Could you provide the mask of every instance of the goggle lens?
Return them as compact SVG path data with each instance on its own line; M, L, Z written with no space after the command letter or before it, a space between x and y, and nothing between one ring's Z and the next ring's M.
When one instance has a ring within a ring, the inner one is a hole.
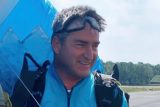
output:
M79 18L74 18L73 20L73 18L67 21L66 24L64 24L63 28L58 30L57 31L56 33L64 32L68 32L68 33L76 31L81 30L85 27L86 22L88 22L91 26L93 28L99 31L100 31L100 26L96 19L92 17L88 16L86 16L86 17L82 19L83 18L77 17Z

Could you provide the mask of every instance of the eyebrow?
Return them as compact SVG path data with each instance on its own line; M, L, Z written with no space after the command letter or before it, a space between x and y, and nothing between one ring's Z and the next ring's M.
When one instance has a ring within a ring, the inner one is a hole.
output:
M88 42L83 40L75 40L75 42L86 44L88 44ZM93 42L96 44L100 44L100 42L98 40L97 42Z

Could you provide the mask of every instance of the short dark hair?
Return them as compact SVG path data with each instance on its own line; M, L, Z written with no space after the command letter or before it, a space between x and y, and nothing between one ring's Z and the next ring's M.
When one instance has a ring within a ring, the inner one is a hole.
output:
M56 30L60 28L59 27L63 28L66 22L74 17L78 16L81 17L89 16L94 18L97 22L99 24L100 28L99 32L101 32L105 30L105 20L98 14L97 13L94 9L88 6L75 6L68 8L64 9L58 13L53 23L52 29L53 28L53 32L51 42L53 38L57 33L55 32L54 31L58 31ZM58 34L61 36L60 39L61 42L65 40L63 39L65 39L67 34L66 33L65 31L64 33Z

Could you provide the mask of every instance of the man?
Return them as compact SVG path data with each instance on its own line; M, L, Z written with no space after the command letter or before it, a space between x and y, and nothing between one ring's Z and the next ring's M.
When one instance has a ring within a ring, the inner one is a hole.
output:
M32 98L27 101L26 106L29 107L37 105L44 107L98 107L97 104L95 93L94 79L94 75L90 71L90 70L96 59L98 55L98 46L100 42L99 39L99 33L104 31L105 20L101 16L97 14L95 10L87 6L78 6L62 10L57 16L53 24L53 28L54 32L52 36L51 42L53 49L55 57L53 62L47 72L46 71L45 79L40 80L46 82L42 85L38 85L34 87L39 90L41 94L37 95L39 92L36 91L33 93L37 102L35 105L34 102ZM124 103L124 107L128 107ZM36 88L39 86L41 89Z

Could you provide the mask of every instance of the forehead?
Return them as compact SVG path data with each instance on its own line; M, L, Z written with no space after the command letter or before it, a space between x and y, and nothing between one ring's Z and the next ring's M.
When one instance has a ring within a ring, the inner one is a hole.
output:
M69 38L71 38L75 40L82 40L88 42L86 41L90 42L88 41L93 42L99 42L99 32L91 27L89 24L86 24L85 28L81 30L73 32L70 33L68 37Z

